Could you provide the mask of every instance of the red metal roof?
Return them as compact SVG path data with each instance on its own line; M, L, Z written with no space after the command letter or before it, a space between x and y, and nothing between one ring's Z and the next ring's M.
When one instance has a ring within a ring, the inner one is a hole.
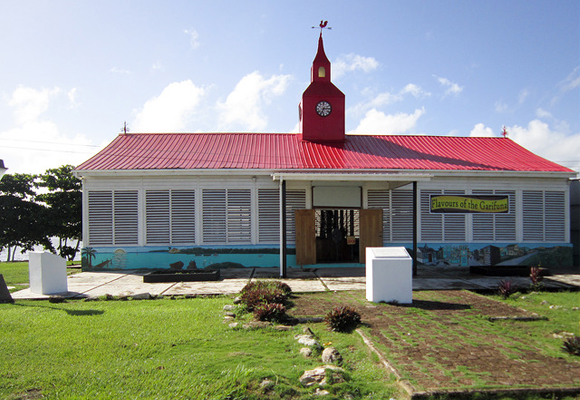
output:
M239 133L202 133L120 134L104 149L78 167L77 171L193 169L238 169L293 170L315 169L326 170L357 170L374 169L397 170L446 170L575 172L534 154L507 138L435 136L347 135L344 144L302 142L298 134Z

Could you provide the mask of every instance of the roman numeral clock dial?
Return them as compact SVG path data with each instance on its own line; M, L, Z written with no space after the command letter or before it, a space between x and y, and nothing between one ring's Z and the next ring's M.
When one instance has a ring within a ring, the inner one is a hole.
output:
M331 104L326 101L320 101L316 106L316 111L319 116L325 117L329 115L331 113L332 109Z

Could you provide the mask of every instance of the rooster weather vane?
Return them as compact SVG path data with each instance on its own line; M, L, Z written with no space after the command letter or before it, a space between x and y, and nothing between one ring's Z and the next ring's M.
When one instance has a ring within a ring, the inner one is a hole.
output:
M325 29L331 30L332 28L327 26L328 22L328 21L321 20L321 21L318 27L316 26L312 26L313 29L320 28L320 32L322 35L322 30Z

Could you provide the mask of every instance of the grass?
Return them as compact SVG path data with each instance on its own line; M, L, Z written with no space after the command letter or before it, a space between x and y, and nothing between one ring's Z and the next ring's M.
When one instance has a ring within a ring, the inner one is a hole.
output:
M56 304L45 301L19 301L14 304L1 304L0 349L0 399L23 399L26 393L39 393L47 399L249 399L280 398L293 399L310 398L314 390L301 387L298 380L304 371L320 365L320 360L303 358L299 353L300 346L292 337L302 329L298 327L289 332L271 328L256 330L232 329L222 322L222 307L231 299L221 297L172 300L168 299L145 301L72 301ZM330 398L342 398L347 394L355 398L390 398L397 392L394 384L365 347L356 333L348 335L329 332L320 325L312 328L322 342L332 342L344 357L348 380L332 386ZM271 392L264 393L259 385L265 378L276 382Z
M29 270L27 261L18 261L16 262L0 262L0 274L2 274L5 281L8 286L13 286L15 289L10 289L10 293L16 291L29 287ZM74 274L80 272L80 269L73 269L69 268L67 271L68 275ZM68 267L79 263L77 262L67 262Z

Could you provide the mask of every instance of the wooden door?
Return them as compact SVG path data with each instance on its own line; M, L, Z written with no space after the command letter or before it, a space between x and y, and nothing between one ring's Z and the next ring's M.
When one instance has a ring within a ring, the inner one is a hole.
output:
M298 265L316 264L316 242L315 219L315 210L307 209L302 210L295 210L295 229L296 261Z
M359 263L366 263L366 247L383 247L383 209L360 209L359 220L360 238L359 242L360 246L359 255Z

